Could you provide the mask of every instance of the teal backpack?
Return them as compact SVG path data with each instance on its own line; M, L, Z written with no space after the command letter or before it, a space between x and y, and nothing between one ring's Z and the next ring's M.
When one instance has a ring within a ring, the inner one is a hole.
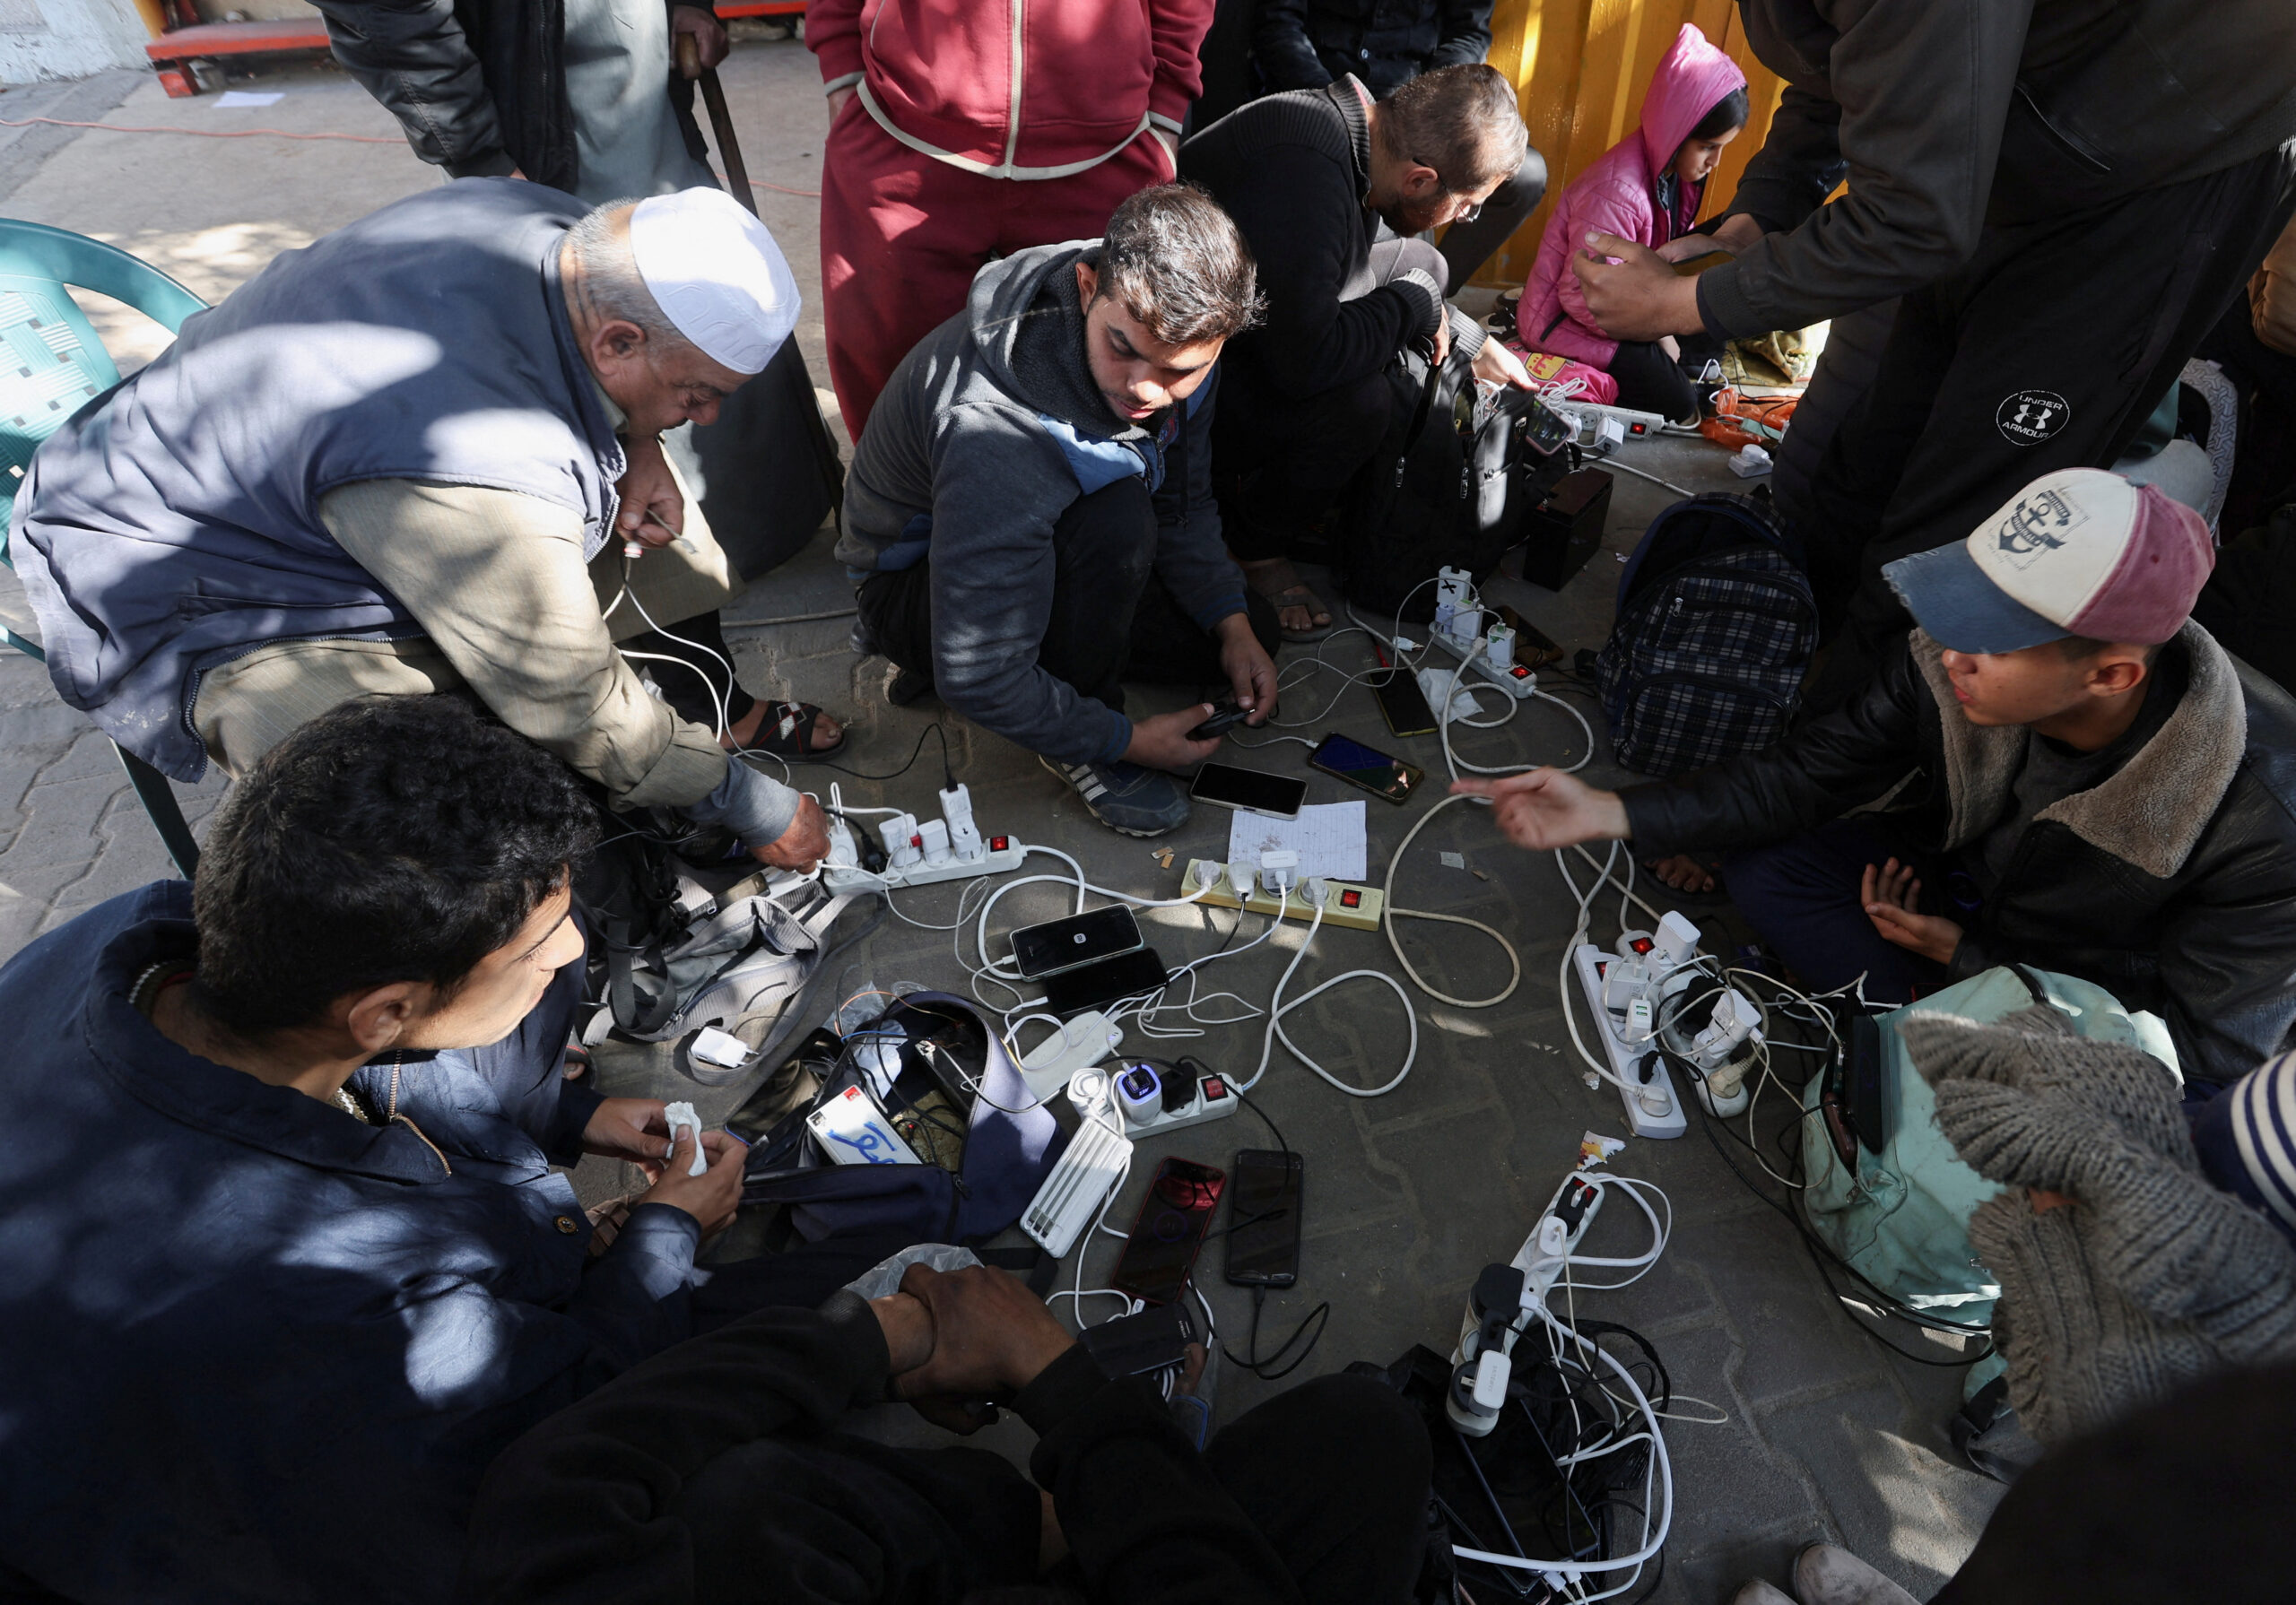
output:
M1844 1165L1826 1132L1819 1105L1824 1076L1813 1076L1805 1090L1803 1213L1810 1229L1831 1253L1875 1289L1908 1306L1972 1328L1987 1323L2001 1289L1975 1255L1968 1236L1968 1222L1976 1207L2002 1190L1962 1162L1935 1124L1934 1090L1908 1060L1896 1023L1909 1014L1937 1012L1980 1021L1995 1020L2034 1004L2037 991L2085 1037L2133 1045L2178 1070L2177 1056L2163 1022L2149 1012L2126 1011L2109 993L2090 982L2051 972L1997 967L1880 1018L1883 1086L1889 1118L1881 1152L1857 1147L1855 1170Z

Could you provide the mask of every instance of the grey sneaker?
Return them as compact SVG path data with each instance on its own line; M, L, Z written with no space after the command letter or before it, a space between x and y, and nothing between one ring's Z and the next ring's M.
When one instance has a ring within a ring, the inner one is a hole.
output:
M1173 776L1126 762L1062 764L1040 754L1039 762L1074 788L1095 820L1117 832L1137 837L1151 837L1169 833L1186 822L1189 815L1189 800L1180 782Z
M1802 1605L1919 1605L1913 1596L1859 1558L1835 1546L1821 1543L1805 1548L1797 1557L1794 1570L1795 1592Z

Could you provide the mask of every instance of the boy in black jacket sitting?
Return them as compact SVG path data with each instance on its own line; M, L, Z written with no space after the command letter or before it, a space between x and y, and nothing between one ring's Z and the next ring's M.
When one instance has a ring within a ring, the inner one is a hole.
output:
M2079 976L2166 1019L2187 1079L2228 1082L2281 1047L2296 1016L2296 701L2226 653L2188 614L2215 559L2208 528L2192 510L2101 471L2079 469L2039 478L1963 542L1892 563L1887 576L1919 624L1853 699L1770 749L1671 780L1605 793L1552 768L1453 787L1495 798L1497 824L1519 846L1551 849L1595 839L1632 839L1642 852L1731 848L1724 871L1738 907L1787 964L1816 991L1862 982L1868 1001L1890 1002L2009 961ZM1885 811L1851 813L1888 798Z

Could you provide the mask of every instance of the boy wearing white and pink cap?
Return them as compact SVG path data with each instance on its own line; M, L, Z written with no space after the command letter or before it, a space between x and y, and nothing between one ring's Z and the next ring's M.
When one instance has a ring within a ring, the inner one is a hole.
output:
M1671 780L1604 793L1555 769L1454 787L1493 797L1499 826L1518 846L1546 849L1594 839L1632 839L1642 853L1723 849L1728 890L1756 931L1813 990L1862 983L1868 1001L1897 1002L2010 960L2080 976L2167 1019L2187 1079L2228 1082L2283 1045L2296 1014L2296 700L2230 656L2188 614L2215 561L2211 532L2191 509L2100 470L2066 470L2035 480L1961 542L1897 561L1885 573L1919 624L1850 700L1770 750Z

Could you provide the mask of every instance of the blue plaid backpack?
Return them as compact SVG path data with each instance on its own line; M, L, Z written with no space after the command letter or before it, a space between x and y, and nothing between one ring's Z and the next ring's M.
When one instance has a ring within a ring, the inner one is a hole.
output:
M1617 762L1642 773L1665 777L1774 743L1784 734L1796 708L1819 632L1814 598L1795 542L1768 504L1735 493L1696 495L1663 510L1644 533L1622 577L1614 629L1596 660L1596 672Z

